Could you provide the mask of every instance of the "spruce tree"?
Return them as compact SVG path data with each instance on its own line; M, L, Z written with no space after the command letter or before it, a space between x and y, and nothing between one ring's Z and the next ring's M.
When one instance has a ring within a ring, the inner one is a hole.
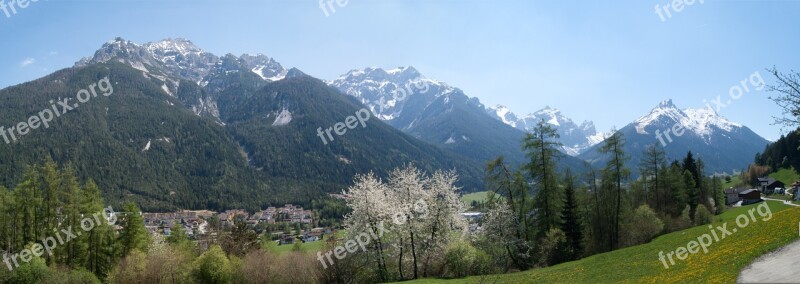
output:
M578 259L583 250L582 241L583 238L581 222L579 214L577 201L575 195L574 180L570 171L567 171L565 179L564 204L561 215L562 222L561 225L561 230L566 234L568 249L565 257L567 261Z
M123 257L128 255L133 250L138 250L143 252L147 251L149 244L149 234L147 230L144 226L143 218L141 212L136 204L131 202L125 203L120 222L122 229L119 234L118 241L118 256Z

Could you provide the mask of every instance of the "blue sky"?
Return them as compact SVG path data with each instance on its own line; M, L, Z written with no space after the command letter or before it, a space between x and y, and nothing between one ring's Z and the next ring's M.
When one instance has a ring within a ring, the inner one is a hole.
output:
M40 0L8 17L0 11L0 88L35 79L71 65L81 57L90 56L105 42L117 36L141 43L172 37L186 37L202 48L216 54L264 53L288 67L296 67L317 78L332 79L353 68L374 67L390 68L411 65L430 78L445 81L488 105L505 104L518 114L533 112L547 105L557 108L577 122L592 119L600 130L624 126L669 97L680 107L700 107L719 96L727 103L729 89L757 71L768 82L772 81L765 69L774 66L782 70L799 69L800 1L697 1L664 21L655 13L655 5L665 6L670 0L597 1L351 0L326 16L316 0L202 1ZM780 111L765 92L750 91L720 110L719 114L746 125L765 138L776 139L782 131L770 117Z

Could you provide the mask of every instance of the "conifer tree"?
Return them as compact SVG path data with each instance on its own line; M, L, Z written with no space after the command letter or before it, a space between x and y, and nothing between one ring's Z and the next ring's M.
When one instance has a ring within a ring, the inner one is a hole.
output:
M561 229L564 233L567 239L568 248L567 253L566 260L573 260L578 259L583 249L582 240L583 242L582 228L578 205L575 194L575 190L574 179L570 171L567 171L565 179L564 204L561 215L562 222Z

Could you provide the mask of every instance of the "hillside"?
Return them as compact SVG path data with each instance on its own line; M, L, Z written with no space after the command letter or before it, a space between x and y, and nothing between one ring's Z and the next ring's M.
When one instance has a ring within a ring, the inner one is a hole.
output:
M676 265L666 270L658 258L659 251L670 252L687 245L689 241L709 232L707 226L700 226L660 236L649 243L593 256L587 258L550 267L511 274L482 276L451 280L443 280L423 279L411 283L598 283L625 282L646 283L699 282L730 283L735 282L741 270L758 257L794 241L798 239L796 222L800 217L800 208L791 208L779 202L769 202L774 218L765 222L757 222L710 246L708 254L699 253L691 255L684 261L678 261ZM723 221L729 224L727 228L736 227L734 219L754 205L730 210L719 216L720 222L714 224L718 227Z
M702 159L705 166L705 172L709 174L720 173L732 173L746 168L752 161L754 156L766 146L769 142L745 126L731 121L719 115L713 110L707 108L699 109L680 109L673 104L672 100L667 100L662 102L645 115L633 122L618 130L624 137L626 143L623 149L631 158L629 165L638 165L646 148L655 144L663 147L666 153L666 157L669 161L683 159L690 150L697 159ZM606 160L597 150L604 143L600 143L578 156L596 166L604 165ZM676 127L680 127L679 135L666 133ZM638 171L633 171L633 178L638 177Z
M11 126L50 106L46 102L74 96L76 92L108 75L114 87L113 95L97 97L53 121L48 128L39 128L11 144L0 147L0 184L10 187L18 181L25 166L40 163L49 157L60 163L73 165L82 178L93 177L103 190L103 196L111 205L118 205L123 201L135 201L145 210L258 208L286 203L304 204L327 193L341 191L355 174L373 171L384 177L389 169L412 163L425 170L456 169L461 176L461 187L471 192L482 187L482 165L418 140L374 119L367 121L364 130L360 127L325 146L317 135L317 129L342 122L362 107L360 103L295 69L286 72L286 78L272 83L236 62L212 67L205 84L169 77L162 67L111 57L106 60L62 70L38 80L0 90L0 125ZM283 123L276 123L277 114L285 115Z
M523 137L528 129L514 127L503 122L487 109L478 98L470 97L462 90L442 82L425 77L413 67L401 67L396 69L386 70L379 68L369 68L352 70L327 83L363 103L379 118L388 124L404 132L429 143L471 159L476 163L483 165L501 155L509 162L516 165L526 163L527 159L521 149ZM576 172L582 172L586 170L581 160L564 154L561 159L564 165Z
M8 188L19 180L25 166L40 163L50 156L57 162L74 166L82 179L93 177L103 190L104 197L114 205L123 200L134 201L148 209L178 206L186 208L218 208L222 206L244 206L253 196L267 202L282 198L259 174L249 168L224 128L211 119L203 118L182 107L179 101L165 94L160 80L144 76L137 70L122 64L112 62L62 70L38 80L4 89L0 93L0 121L4 125L11 125L49 106L48 101L73 96L76 91L87 87L107 75L114 87L113 94L107 97L99 96L52 121L49 128L39 128L14 143L0 147L0 181Z

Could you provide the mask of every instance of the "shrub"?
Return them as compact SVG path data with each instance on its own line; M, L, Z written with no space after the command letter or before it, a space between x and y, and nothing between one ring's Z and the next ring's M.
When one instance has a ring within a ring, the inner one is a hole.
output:
M321 276L320 269L320 265L317 259L312 255L301 252L290 252L282 255L272 267L273 271L271 283L318 283Z
M62 270L60 269L53 269L54 271L48 275L44 283L53 284L101 284L100 280L92 273L86 270L70 270L66 268Z
M232 272L231 264L220 246L215 245L196 259L193 265L192 276L197 283L227 283L231 282Z
M445 277L454 277L458 278L465 277L471 274L473 265L475 259L476 249L468 243L463 241L457 241L448 246L445 253L445 270L446 268Z
M701 225L710 224L713 220L713 216L710 212L706 207L705 205L700 204L696 209L696 211L694 217L694 224L698 226Z
M561 229L553 228L546 232L545 237L539 241L539 266L547 266L556 264L564 261L566 257L567 238L565 234Z
M31 261L22 263L12 272L8 283L43 283L46 277L50 272L48 267L43 259L39 257L34 257Z
M191 253L172 245L158 244L154 244L147 254L135 250L121 260L113 269L108 278L109 282L114 283L162 283L166 282L175 283L179 283L188 282L189 275L188 274Z
M663 231L664 227L664 223L648 205L642 205L636 209L630 217L623 225L623 235L622 242L624 246L631 246L646 243Z
M255 250L247 254L241 261L236 270L236 283L250 283L254 284L259 283L270 283L272 278L271 266L275 266L277 262L275 257L269 253L263 250Z
M113 268L108 277L110 283L139 283L142 281L142 277L146 271L146 254L138 250L133 250L126 256L121 259L117 265Z
M474 260L472 266L472 275L482 275L491 274L495 271L492 257L487 253L480 249L476 248L476 252Z

